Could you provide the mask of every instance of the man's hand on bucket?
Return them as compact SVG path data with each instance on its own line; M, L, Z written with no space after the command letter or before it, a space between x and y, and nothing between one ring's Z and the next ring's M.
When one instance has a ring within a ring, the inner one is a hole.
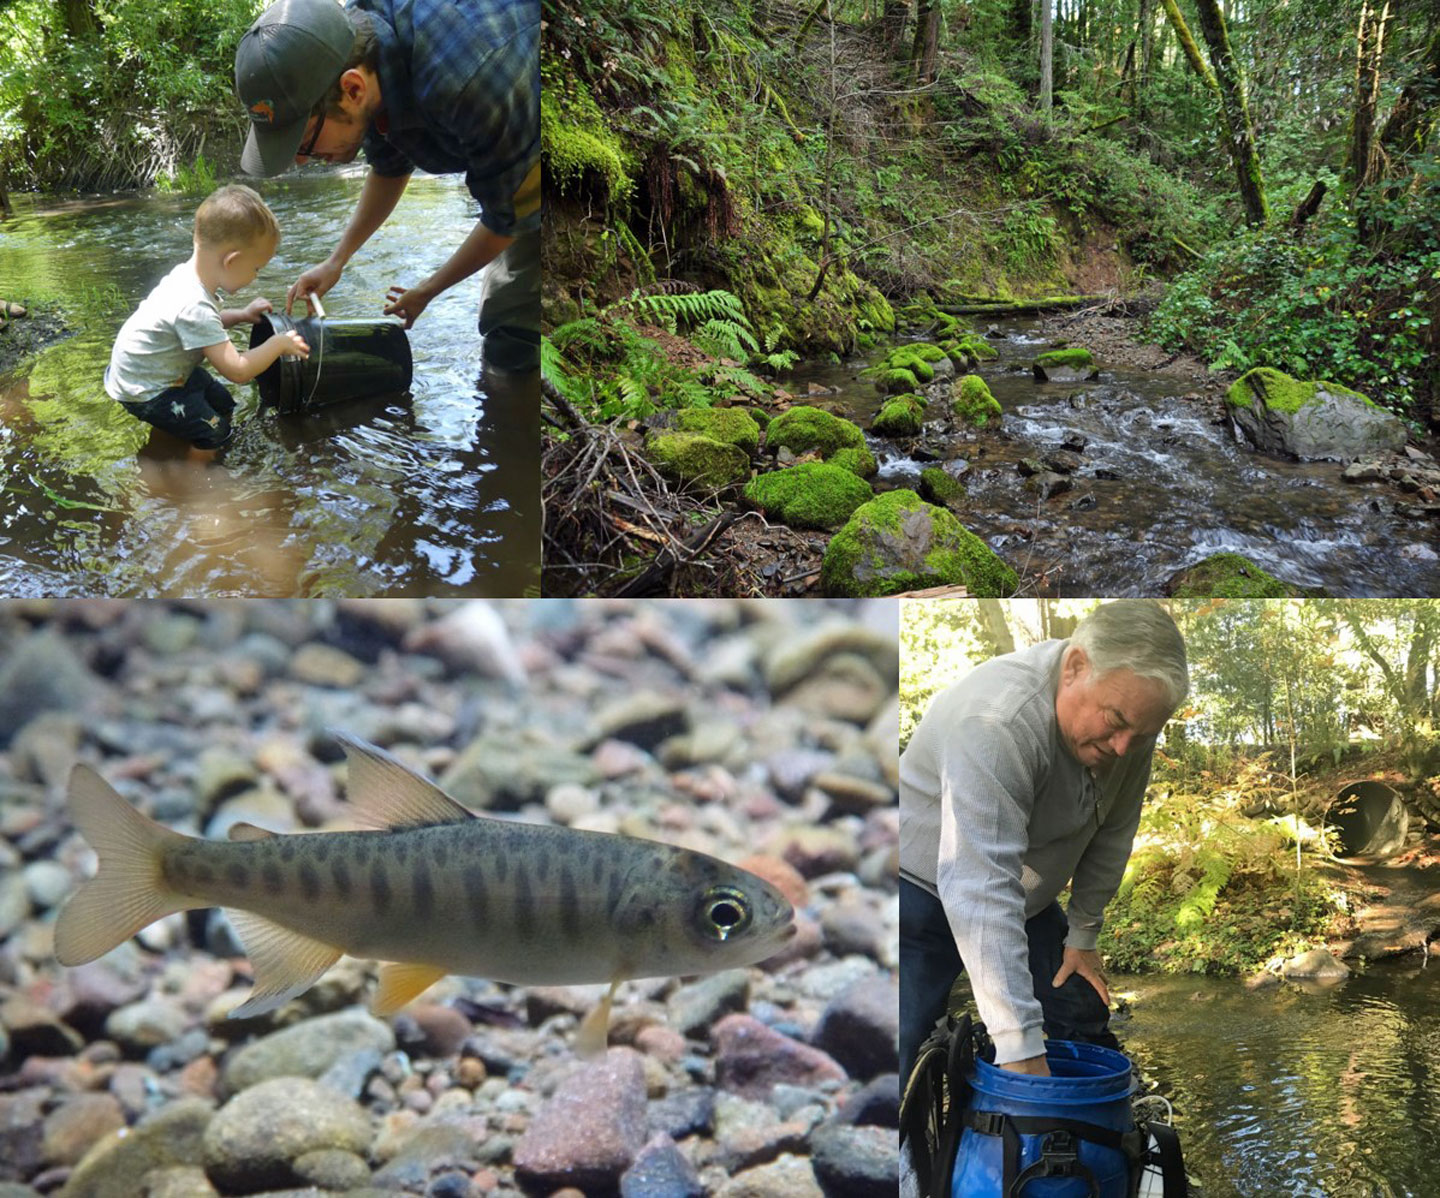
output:
M340 279L343 268L328 261L306 270L287 291L286 314L290 315L296 301L311 296L322 297L331 290Z
M410 329L435 296L421 285L406 290L394 284L387 293L387 305L383 309L383 314L400 316L404 320L406 329Z
M1051 984L1057 989L1073 974L1078 974L1090 983L1108 1009L1110 997L1100 954L1095 950L1079 950L1066 946L1064 950L1062 964Z
M1038 1076L1051 1076L1046 1057L1043 1054L1035 1057L1004 1063L998 1066L1009 1071Z

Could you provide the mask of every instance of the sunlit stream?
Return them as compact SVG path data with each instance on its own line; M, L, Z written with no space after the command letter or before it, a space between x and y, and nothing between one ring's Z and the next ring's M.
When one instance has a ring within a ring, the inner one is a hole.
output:
M1048 344L1032 319L998 322L990 339L1001 357L979 369L1006 413L999 432L956 444L949 452L969 462L962 478L970 494L961 513L965 523L1026 575L1045 575L1047 588L1057 594L1154 595L1175 572L1220 551L1239 552L1284 581L1337 596L1440 594L1440 528L1395 513L1393 491L1341 483L1338 463L1298 463L1256 452L1235 440L1210 399L1185 398L1186 380L1173 374L1102 368L1097 382L1035 384L1029 364ZM842 395L822 400L867 427L880 399L853 362L845 367L805 367L791 385L803 396L808 383L842 387ZM1072 489L1042 502L1018 470L1019 461L1084 443ZM871 441L881 465L881 483L913 486L923 465L907 444Z
M63 201L15 195L16 217L0 223L0 297L59 297L77 331L0 381L0 592L11 595L518 595L538 586L539 520L538 377L483 377L476 317L479 275L432 301L409 334L415 369L410 395L343 402L295 418L260 409L256 386L231 387L238 400L235 439L216 465L185 462L179 442L163 441L107 398L101 380L117 327L162 275L189 256L195 197L145 194ZM378 317L390 284L414 285L445 260L474 224L476 207L459 179L416 176L389 221L357 255L324 303L331 317ZM224 302L237 308L262 295L282 310L289 283L331 251L358 198L364 169L305 173L255 184L280 220L283 241L255 284ZM232 337L244 349L250 329L238 325Z
M1111 978L1112 989L1135 992L1134 1017L1115 1028L1127 1050L1174 1103L1188 1165L1203 1183L1206 1198L1324 1195L1334 1198L1436 1194L1434 1151L1440 1140L1440 962L1424 968L1412 957L1402 964L1380 964L1329 989L1302 990L1289 985L1252 994L1237 980L1171 977Z

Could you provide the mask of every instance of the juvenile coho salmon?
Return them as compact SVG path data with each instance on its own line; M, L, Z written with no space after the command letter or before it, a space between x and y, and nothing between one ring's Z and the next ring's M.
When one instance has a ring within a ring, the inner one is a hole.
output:
M580 1049L588 1054L603 1048L611 998L620 980L710 972L752 964L775 954L795 933L792 905L766 881L710 856L642 839L477 816L393 756L358 739L340 735L349 762L348 796L372 831L278 834L247 824L235 825L227 843L177 834L136 810L92 769L76 765L69 785L69 808L76 825L99 856L99 872L71 897L56 920L55 949L60 964L74 966L93 960L155 921L180 910L223 906L253 963L254 990L230 1016L248 1017L274 1010L315 983L344 954L383 961L372 1011L391 1014L448 973L518 984L612 983L610 992L582 1028Z

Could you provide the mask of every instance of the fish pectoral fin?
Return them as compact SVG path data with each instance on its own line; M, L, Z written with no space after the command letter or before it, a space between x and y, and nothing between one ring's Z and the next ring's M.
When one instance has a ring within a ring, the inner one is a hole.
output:
M371 827L384 829L464 822L478 817L434 784L382 749L344 733L333 730L332 734L342 745L347 755L348 773L346 786L348 799L357 809L361 821Z
M378 1017L387 1017L402 1008L447 974L446 970L427 965L403 963L386 963L381 966L379 987L371 1003L370 1012Z
M247 1018L275 1010L313 985L342 955L341 949L284 927L267 918L248 911L227 908L226 913L244 945L255 975L254 986L247 1000L228 1014L230 1018Z
M233 842L250 842L273 837L278 834L270 830L242 821L231 826L228 833L228 839Z
M596 1007L582 1021L575 1036L574 1047L576 1055L586 1060L593 1060L603 1056L608 1048L608 1030L614 996L621 982L618 978L611 985Z

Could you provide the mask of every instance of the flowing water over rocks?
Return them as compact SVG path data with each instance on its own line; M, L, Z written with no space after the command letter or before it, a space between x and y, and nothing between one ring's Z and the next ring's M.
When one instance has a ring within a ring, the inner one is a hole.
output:
M1217 387L1173 372L1107 368L1102 355L1097 381L1036 384L1029 366L1052 343L1035 320L1011 320L992 326L989 339L1001 356L979 368L1006 414L998 429L956 437L923 435L911 442L870 441L881 467L880 485L915 486L923 466L951 463L969 492L956 514L1044 594L1156 595L1177 572L1219 552L1240 553L1288 584L1337 596L1440 594L1440 524L1396 511L1406 498L1396 490L1344 483L1337 462L1300 463L1258 453L1237 441L1221 418ZM881 401L854 366L812 368L797 377L795 389L803 397L809 385L841 388L839 396L814 398L867 426Z
M100 382L118 326L160 276L189 255L195 196L144 195L57 202L16 197L17 215L0 226L0 277L9 300L32 293L61 298L77 332L0 380L0 592L12 595L519 595L539 585L538 378L483 375L476 322L478 283L473 278L433 301L409 335L415 361L411 395L340 403L296 419L258 410L255 386L231 387L239 402L236 437L219 462L203 467L185 461L178 441L147 440L150 431L107 398ZM325 304L332 317L379 316L387 286L413 284L440 263L475 220L474 205L459 179L415 177L390 220L353 261ZM283 310L286 289L301 270L327 256L356 203L364 170L298 174L259 185L282 226L281 247L256 282L229 303L237 308L262 295Z

